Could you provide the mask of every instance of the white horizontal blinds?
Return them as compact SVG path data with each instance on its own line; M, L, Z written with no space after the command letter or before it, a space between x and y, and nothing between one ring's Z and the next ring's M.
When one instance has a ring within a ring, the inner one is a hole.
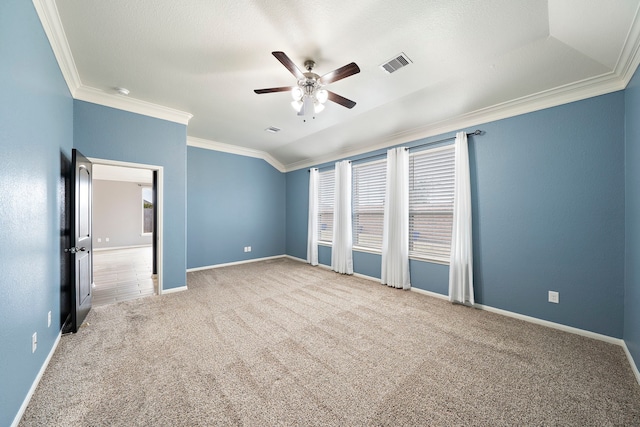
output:
M453 213L453 201L455 170L454 145L436 148L410 154L409 227L409 244L410 256L445 262L449 262Z
M386 159L360 164L354 164L352 169L353 179L352 185L353 189L353 245L364 248L381 250L382 245L386 176Z
M318 209L318 241L320 242L331 243L333 236L333 221L334 203L335 181L335 172L334 169L319 172L319 186Z

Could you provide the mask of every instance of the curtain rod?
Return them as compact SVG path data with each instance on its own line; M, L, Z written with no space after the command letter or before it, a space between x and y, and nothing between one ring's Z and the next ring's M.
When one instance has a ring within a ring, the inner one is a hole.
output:
M422 147L452 140L455 140L455 136L446 138L434 141L432 141L421 144L411 147L405 148L408 150ZM386 152L378 154L369 156L354 160L353 162L361 162L361 161L379 157L386 156ZM470 136L477 136L482 135L483 131L478 129L465 135ZM330 164L330 166L326 166L318 169L327 169L335 166Z

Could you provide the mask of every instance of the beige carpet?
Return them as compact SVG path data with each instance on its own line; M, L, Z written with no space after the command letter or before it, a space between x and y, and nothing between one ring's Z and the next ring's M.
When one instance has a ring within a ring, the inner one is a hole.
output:
M94 308L77 335L64 336L21 422L21 426L327 426L575 426L640 425L640 388L620 347L406 291L392 289L369 281L341 275L286 259L280 259L187 274L189 291Z

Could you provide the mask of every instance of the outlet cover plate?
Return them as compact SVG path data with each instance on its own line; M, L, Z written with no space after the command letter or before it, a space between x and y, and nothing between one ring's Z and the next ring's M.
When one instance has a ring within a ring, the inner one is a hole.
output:
M548 301L552 303L559 303L559 292L555 291L548 291Z

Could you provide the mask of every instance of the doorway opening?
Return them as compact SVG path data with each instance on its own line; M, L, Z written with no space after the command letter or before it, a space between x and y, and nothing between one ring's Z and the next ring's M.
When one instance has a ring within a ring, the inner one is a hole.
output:
M102 305L157 294L163 294L162 253L163 168L158 166L91 158L93 169L93 246L94 250L93 267L93 305Z

